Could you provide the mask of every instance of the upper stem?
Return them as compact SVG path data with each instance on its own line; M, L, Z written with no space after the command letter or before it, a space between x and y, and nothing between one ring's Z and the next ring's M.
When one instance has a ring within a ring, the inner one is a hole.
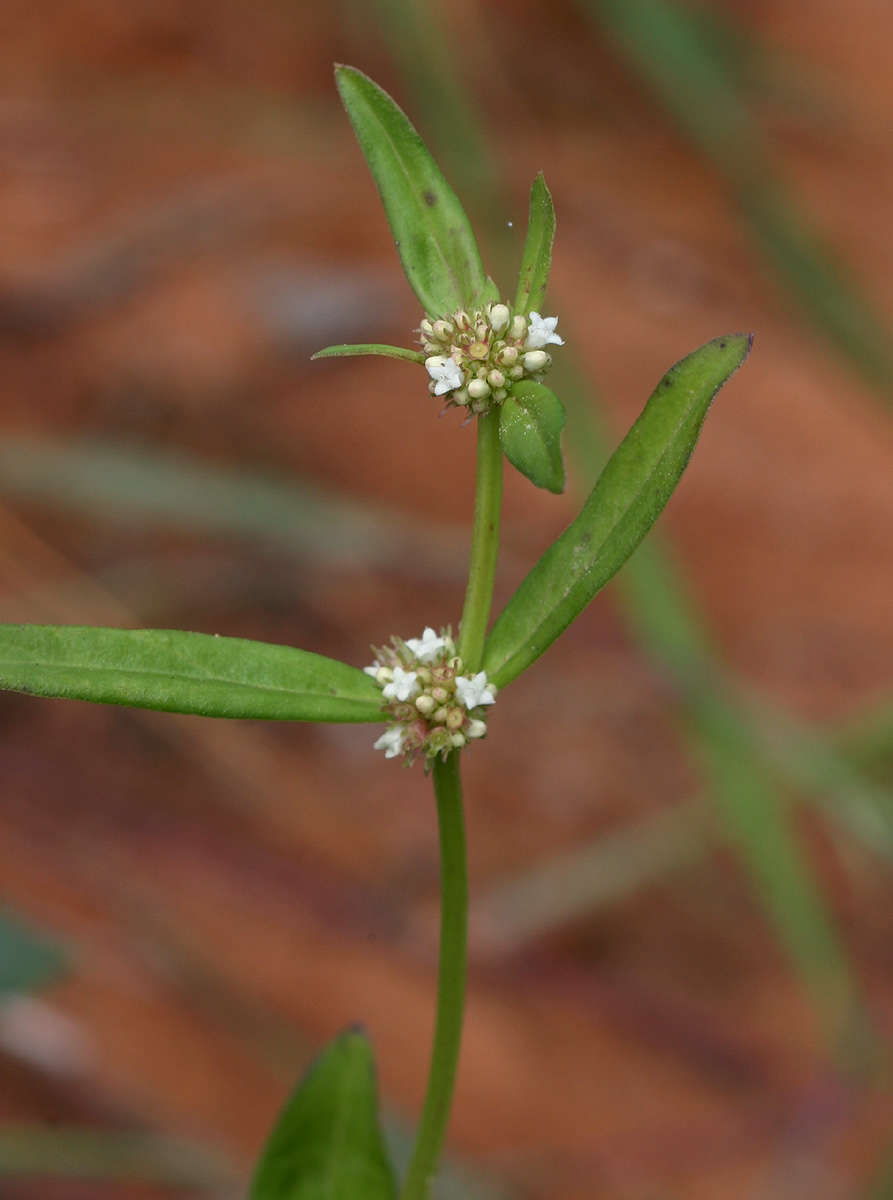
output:
M437 1012L427 1091L414 1150L399 1200L426 1200L435 1177L448 1122L460 1048L465 996L468 891L465 838L458 753L451 753L445 762L438 758L432 769L439 821L441 878L441 926L439 956Z
M469 574L457 648L465 670L477 672L480 668L492 600L498 548L502 487L502 448L499 439L499 409L478 417L477 479Z

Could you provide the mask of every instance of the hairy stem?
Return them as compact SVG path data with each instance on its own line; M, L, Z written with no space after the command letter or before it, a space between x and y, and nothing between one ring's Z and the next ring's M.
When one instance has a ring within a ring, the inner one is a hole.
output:
M400 1200L427 1200L435 1177L448 1122L459 1055L465 998L468 894L465 837L458 753L452 753L445 762L437 759L432 772L438 811L441 873L441 922L436 1023L427 1091L414 1149Z

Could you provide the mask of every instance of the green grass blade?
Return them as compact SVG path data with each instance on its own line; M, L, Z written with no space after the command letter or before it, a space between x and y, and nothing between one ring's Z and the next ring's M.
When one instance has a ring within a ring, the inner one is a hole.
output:
M748 355L752 338L740 333L715 339L680 361L664 376L642 413L605 468L579 516L537 562L497 620L485 646L484 669L497 686L505 686L541 655L628 559L659 516L686 467L710 405L717 392Z
M387 93L365 75L349 66L336 67L336 82L344 104L378 188L408 282L427 313L433 316L444 316L488 296L488 282L470 223L459 201L408 118Z
M260 1159L250 1192L250 1200L380 1200L394 1200L397 1193L395 1176L388 1160L379 1124L374 1066L370 1045L364 1035L352 1030L338 1037L312 1066L284 1108Z
M542 173L539 173L531 186L528 226L514 307L514 311L526 314L532 311L541 313L549 278L556 221L552 198Z
M379 689L361 670L334 660L286 646L181 631L112 629L70 626L0 625L0 687L39 696L81 700L224 718L341 722L381 722Z

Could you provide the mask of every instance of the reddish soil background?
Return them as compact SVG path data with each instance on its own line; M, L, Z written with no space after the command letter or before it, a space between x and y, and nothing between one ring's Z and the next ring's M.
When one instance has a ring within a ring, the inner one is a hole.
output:
M10 3L0 37L0 391L5 432L188 452L213 465L274 472L330 494L432 524L423 541L395 516L400 549L376 563L357 531L355 556L319 548L285 556L263 542L85 514L62 501L7 498L0 509L1 619L170 626L282 641L363 664L371 643L457 619L464 561L454 529L470 519L474 434L437 413L415 371L385 361L308 362L314 348L350 339L406 343L420 316L402 276L376 196L332 86L331 62L352 61L413 106L375 6L81 1ZM357 1019L371 1032L387 1104L412 1116L422 1096L432 1019L438 878L434 814L423 777L372 755L370 728L234 725L2 696L0 848L4 900L69 946L73 970L40 997L66 1025L70 1054L36 1065L26 1045L0 1053L0 1118L168 1131L221 1149L244 1174L295 1077L317 1045ZM893 433L888 406L806 326L753 252L723 189L571 6L462 2L448 10L447 40L487 121L520 242L530 179L544 167L560 215L550 303L619 433L669 364L709 337L738 328L758 331L754 355L717 402L685 480L661 523L725 660L740 681L819 726L842 720L883 695L893 674ZM495 1173L520 1200L861 1197L884 1155L893 1107L877 1083L836 1073L809 1005L733 855L720 851L507 956L480 920L474 929L467 1029L450 1144L454 1153ZM664 675L634 645L610 591L498 705L487 744L467 759L472 893L689 797L699 788ZM874 2L767 1L727 8L776 54L792 90L768 95L759 111L773 136L777 167L875 305L893 323L891 10ZM874 860L804 820L810 847L882 1035L893 1025L891 881ZM556 501L509 471L498 605L575 510L587 479ZM3 1182L13 1200L193 1195L111 1184Z

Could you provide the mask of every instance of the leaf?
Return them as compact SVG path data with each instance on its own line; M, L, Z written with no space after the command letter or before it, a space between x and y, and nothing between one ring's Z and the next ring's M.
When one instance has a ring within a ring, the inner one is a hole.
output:
M515 385L502 404L500 410L499 436L505 455L513 465L534 484L557 494L565 491L566 475L560 447L560 439L566 416L563 406L556 396L546 387L533 381L521 381Z
M514 308L515 313L541 312L551 265L552 248L556 223L552 198L541 171L531 186L528 227Z
M70 626L0 625L0 688L42 696L75 699L217 717L342 722L381 722L379 688L361 671L347 664L291 647L181 631L116 629Z
M664 376L641 415L606 466L579 516L538 561L498 618L485 645L483 665L490 679L504 687L542 654L631 555L663 510L689 459L707 411L718 390L746 358L753 338L746 335L730 335L711 341L679 362Z
M52 981L60 974L65 965L65 956L59 947L35 933L8 909L0 909L0 999L5 993L28 991Z
M368 1200L395 1200L396 1182L386 1153L378 1121L375 1077L372 1051L364 1034L350 1030L336 1039L309 1070L284 1108L263 1152L251 1186L250 1200Z
M343 357L369 355L374 355L406 360L416 363L424 363L424 355L420 352L405 348L382 344L339 344L327 347L318 351L311 356L311 360L333 357Z
M474 306L493 285L486 277L472 229L463 208L414 127L391 97L362 72L347 66L337 66L335 74L339 92L381 196L407 280L427 313L433 317L445 316L461 308Z

